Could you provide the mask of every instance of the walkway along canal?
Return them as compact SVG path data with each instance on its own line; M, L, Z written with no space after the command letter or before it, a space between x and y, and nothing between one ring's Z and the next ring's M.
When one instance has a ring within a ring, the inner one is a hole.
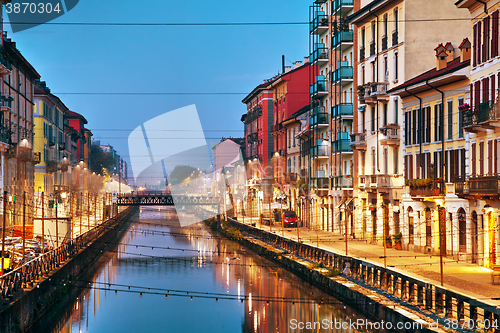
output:
M335 324L366 321L366 317L292 274L281 266L257 255L244 246L220 236L202 223L180 229L174 209L165 207L141 208L140 218L135 219L122 238L99 259L92 271L78 279L79 287L73 288L75 295L62 305L47 313L31 328L30 332L260 332L311 332L305 325L323 324L314 332L339 332Z

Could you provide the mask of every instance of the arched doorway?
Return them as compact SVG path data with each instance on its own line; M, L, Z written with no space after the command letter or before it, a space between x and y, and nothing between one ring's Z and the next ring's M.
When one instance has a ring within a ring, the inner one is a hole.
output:
M408 210L408 230L409 240L408 244L414 244L414 219L413 215L414 213L412 207L408 207L407 212Z
M425 216L426 236L426 246L430 247L432 244L432 215L431 211L429 207L428 206L425 210Z

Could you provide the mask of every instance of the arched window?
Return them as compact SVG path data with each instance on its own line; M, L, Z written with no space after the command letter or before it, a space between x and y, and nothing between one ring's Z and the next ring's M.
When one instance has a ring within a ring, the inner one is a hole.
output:
M410 244L414 244L414 219L413 215L414 215L413 209L412 207L408 207L407 211L408 217L409 243Z

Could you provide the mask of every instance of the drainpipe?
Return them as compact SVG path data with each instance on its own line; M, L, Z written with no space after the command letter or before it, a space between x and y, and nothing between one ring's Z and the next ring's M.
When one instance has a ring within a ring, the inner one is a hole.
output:
M422 145L423 137L421 132L423 127L422 126L422 103L422 99L416 95L408 91L407 87L405 87L405 92L406 92L419 100L419 111L420 115L419 119L419 123L420 129L419 127L420 137L420 154L422 154ZM422 158L420 158L420 167L422 167Z
M442 146L441 165L441 175L443 178L443 184L444 182L444 171L446 166L444 157L445 151L444 134L444 92L443 92L436 88L432 86L428 83L428 80L426 80L426 85L430 87L431 89L435 90L441 94L442 106L442 114L440 118L441 126L441 142Z
M376 17L376 39L374 42L375 46L376 64L376 79L377 87L378 89L379 75L379 71L378 52L379 24L379 16L372 12L370 7L369 9L369 13ZM376 128L377 136L376 134L377 139L377 143L376 147L377 153L377 171L380 172L379 153L379 139L378 135L379 131L379 115L378 100L376 103L376 115L377 119Z

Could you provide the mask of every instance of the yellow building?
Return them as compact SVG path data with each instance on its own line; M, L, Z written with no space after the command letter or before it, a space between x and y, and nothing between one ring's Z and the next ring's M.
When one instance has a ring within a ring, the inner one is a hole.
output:
M470 30L465 20L469 17L467 11L455 7L452 1L423 1L376 0L366 4L362 2L361 8L348 17L348 21L356 26L357 44L359 51L359 58L357 66L357 93L359 104L356 117L358 121L351 136L351 144L359 158L357 185L354 189L354 221L356 238L366 239L373 243L384 244L384 235L396 234L401 223L398 211L402 208L401 204L404 186L404 160L403 131L404 117L401 98L397 95L392 95L387 92L435 66L435 57L430 51L443 41L451 43L458 46L463 38L470 36Z
M404 114L404 170L405 188L402 198L402 205L391 212L399 223L390 225L387 234L402 233L402 242L403 248L435 255L443 248L443 254L451 255L458 259L466 260L470 249L466 247L465 237L467 233L465 213L469 205L468 201L458 196L462 191L466 173L466 157L468 134L464 130L464 112L459 110L469 103L469 74L471 43L466 38L459 46L459 57L452 44L440 44L435 49L436 67L403 83L387 93L401 97Z
M500 263L498 259L499 252L498 237L498 217L500 213L500 204L499 197L500 191L498 158L499 154L500 124L500 112L498 106L498 88L500 88L500 61L499 38L499 17L500 1L491 1L479 2L467 0L462 0L455 3L458 8L469 9L472 24L468 26L472 33L472 59L470 73L470 91L471 99L470 106L465 114L464 130L469 133L468 178L463 190L463 197L469 200L469 209L465 211L467 229L471 231L465 239L467 247L471 260L487 267Z
M35 151L40 157L40 163L35 168L35 191L40 192L52 193L54 190L54 185L61 185L62 177L62 170L64 169L65 145L64 118L64 112L68 109L59 99L50 92L43 81L35 88L34 95L34 120L37 130L35 134L34 145Z

